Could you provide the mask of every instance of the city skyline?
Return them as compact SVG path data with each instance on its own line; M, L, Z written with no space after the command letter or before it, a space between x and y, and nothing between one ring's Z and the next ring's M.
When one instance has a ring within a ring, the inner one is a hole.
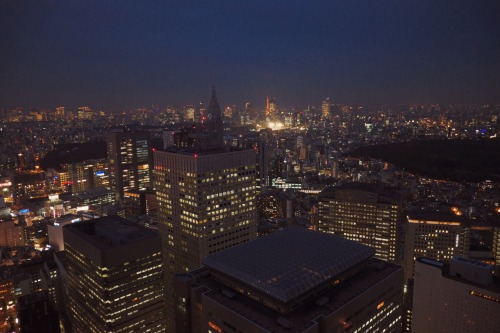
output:
M114 111L150 105L184 105L206 100L206 84L214 83L220 91L224 91L223 105L242 105L250 100L258 109L264 106L266 96L276 97L278 106L318 104L328 96L333 103L370 105L397 104L495 104L500 102L500 61L500 42L497 37L500 33L499 4L493 1L471 3L463 1L405 3L390 1L383 4L368 1L340 2L336 1L235 3L226 1L170 4L155 2L141 3L128 1L117 3L78 2L74 3L17 2L7 1L0 5L0 44L5 51L0 58L1 80L0 108L31 107L52 108L61 105L69 106L90 105Z

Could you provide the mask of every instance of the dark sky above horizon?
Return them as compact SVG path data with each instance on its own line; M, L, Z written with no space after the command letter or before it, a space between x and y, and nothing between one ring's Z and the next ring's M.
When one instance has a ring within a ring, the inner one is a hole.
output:
M216 84L221 104L242 104L249 101L259 108L264 106L266 96L275 96L278 106L319 105L324 97L330 97L333 103L370 105L391 104L471 103L475 104L500 103L500 1L436 0L335 1L331 0L236 1L232 0L176 1L155 0L85 1L24 1L2 0L0 4L0 109L23 107L51 108L61 105L71 108L80 105L89 105L97 109L118 110L154 105L182 105L208 101L212 84Z

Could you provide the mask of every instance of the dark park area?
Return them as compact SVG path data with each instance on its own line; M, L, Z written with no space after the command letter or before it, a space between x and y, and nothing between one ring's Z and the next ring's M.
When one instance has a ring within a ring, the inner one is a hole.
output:
M400 167L412 173L437 179L443 179L455 181L469 181L500 180L500 139L491 139L489 140L442 140L418 141L361 147L350 154L354 157L367 157L380 159Z

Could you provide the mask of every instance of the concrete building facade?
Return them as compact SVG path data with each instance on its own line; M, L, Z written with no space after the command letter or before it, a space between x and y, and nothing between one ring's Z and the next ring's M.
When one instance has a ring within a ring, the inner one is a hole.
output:
M465 333L488 332L497 332L500 326L500 280L492 275L493 267L474 260L456 257L451 260L449 265L442 262L427 258L417 258L415 266L415 275L412 328L412 332L461 332Z

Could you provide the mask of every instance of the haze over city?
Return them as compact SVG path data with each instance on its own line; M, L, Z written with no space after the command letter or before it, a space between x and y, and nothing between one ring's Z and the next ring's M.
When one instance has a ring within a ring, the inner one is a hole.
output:
M71 1L1 1L0 6L0 92L0 108L30 107L51 108L60 105L71 107L90 105L100 109L117 111L152 105L182 105L195 103L206 99L206 86L214 83L223 92L222 103L242 105L249 101L258 107L264 106L266 96L274 96L282 106L317 104L328 95L334 103L367 105L408 104L487 104L500 102L500 5L498 1L448 1L202 1L173 2L153 1Z
M6 1L0 1L0 333L225 333L270 333L385 332L389 333L498 332L500 317L500 1L492 1L355 1L158 1Z

